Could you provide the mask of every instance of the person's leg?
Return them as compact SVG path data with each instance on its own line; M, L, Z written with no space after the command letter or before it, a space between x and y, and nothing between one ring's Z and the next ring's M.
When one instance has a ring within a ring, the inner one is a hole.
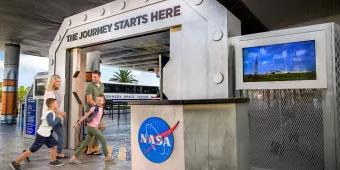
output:
M28 150L26 150L26 151L22 153L19 157L18 156L15 161L17 164L21 164L19 163L21 162L32 155L32 152Z
M87 129L87 134L85 139L81 144L76 150L73 155L70 159L69 163L76 164L81 164L81 163L78 159L78 157L82 151L83 151L85 147L87 147L92 136L93 136L89 130L88 126L86 129Z
M50 149L50 162L52 162L56 160L57 158L56 159L57 155L57 147L58 143L56 139L51 135L50 137L46 138L46 140L44 144Z
M64 142L64 130L62 126L59 127L55 129L54 128L54 132L57 134L57 144L58 142L57 149L57 156L63 157L65 156L63 152L62 153Z
M14 169L20 169L20 162L21 162L26 159L32 155L32 152L28 150L25 150L25 152L23 152L19 157L18 156L16 160L11 162L10 165L11 168Z
M33 144L31 146L29 150L27 150L20 155L20 156L16 158L15 162L18 164L24 160L32 155L32 153L33 153L39 150L44 143L44 137L43 137L38 134L37 134L35 138L35 140Z
M92 134L101 142L102 148L103 151L105 156L108 156L108 152L106 142L104 137L100 130L93 128L94 129L90 129L92 130Z
M97 138L95 136L93 145L92 150L92 152L95 154L100 154L99 143ZM105 130L106 126L103 119L102 119L99 125L99 128L98 128L100 132L103 132Z
M85 147L87 147L92 136L91 132L89 132L89 128L87 128L87 132L88 132L85 139L81 144L76 150L74 154L75 157L78 157Z
M90 154L92 154L94 152L93 149L94 145L93 147L95 138L96 137L92 136L87 147L87 152L85 153Z
M52 162L56 160L57 158L56 159L57 155L57 146L53 146L55 147L50 148L50 157L51 155L50 161Z
M52 167L59 166L64 166L64 163L59 161L58 159L57 161L57 142L53 137L50 137L54 139L50 139L50 141L52 141L50 144L49 142L47 146L50 148L50 154L51 158L50 159L49 166L54 166ZM50 147L53 143L54 146Z

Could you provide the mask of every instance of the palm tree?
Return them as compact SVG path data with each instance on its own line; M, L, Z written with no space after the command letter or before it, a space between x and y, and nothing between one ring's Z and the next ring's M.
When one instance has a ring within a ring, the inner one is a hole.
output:
M114 73L116 74L110 79L110 81L114 81L122 83L138 83L138 80L134 79L134 76L130 70L126 69L119 69L119 71Z
M28 91L29 91L29 87L20 86L18 89L17 94L17 98L19 102L23 102Z

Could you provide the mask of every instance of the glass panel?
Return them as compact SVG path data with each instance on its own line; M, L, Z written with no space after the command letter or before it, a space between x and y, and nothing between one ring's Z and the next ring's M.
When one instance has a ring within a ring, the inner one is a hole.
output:
M45 88L47 81L47 79L36 79L35 82L35 96L43 96L45 92Z

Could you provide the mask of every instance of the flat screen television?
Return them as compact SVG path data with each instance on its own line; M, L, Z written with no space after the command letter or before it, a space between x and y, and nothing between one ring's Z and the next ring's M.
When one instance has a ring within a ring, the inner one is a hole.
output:
M237 37L231 40L235 48L236 90L249 89L295 89L318 88L327 88L327 58L332 57L332 38L330 32L327 28L308 26L310 27L295 28L262 33Z
M308 41L292 42L288 43L267 45L264 46L248 47L242 49L243 59L243 82L255 82L278 81L285 81L308 80L317 80L316 69L316 61L315 40L310 40Z

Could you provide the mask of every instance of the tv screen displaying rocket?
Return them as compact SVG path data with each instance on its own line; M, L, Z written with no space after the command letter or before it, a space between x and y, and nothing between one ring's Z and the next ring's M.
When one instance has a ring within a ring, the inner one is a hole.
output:
M311 40L309 41L293 42L289 43L279 44L275 44L263 46L251 47L243 48L243 82L254 82L277 81L286 81L309 80L316 80L316 59L315 40Z

